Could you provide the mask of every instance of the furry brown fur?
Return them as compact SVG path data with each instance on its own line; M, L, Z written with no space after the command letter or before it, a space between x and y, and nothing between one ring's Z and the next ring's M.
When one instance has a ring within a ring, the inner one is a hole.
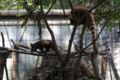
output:
M54 51L53 43L52 40L42 40L37 42L36 41L33 45L31 42L30 47L31 47L30 50L33 51L37 51L37 49L40 49L42 54L44 51L44 47L46 50L45 52L48 52L51 47Z

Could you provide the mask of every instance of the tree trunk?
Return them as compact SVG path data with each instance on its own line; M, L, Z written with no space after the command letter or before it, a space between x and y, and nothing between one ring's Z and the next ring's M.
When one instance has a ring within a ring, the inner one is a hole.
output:
M16 52L14 52L12 53L13 57L13 75L12 73L13 77L13 80L18 80L18 66L19 58L19 54Z
M102 59L101 72L102 77L105 79L106 75L107 63L107 57L103 57Z
M3 79L4 68L6 61L6 55L1 53L0 53L0 80L4 80Z

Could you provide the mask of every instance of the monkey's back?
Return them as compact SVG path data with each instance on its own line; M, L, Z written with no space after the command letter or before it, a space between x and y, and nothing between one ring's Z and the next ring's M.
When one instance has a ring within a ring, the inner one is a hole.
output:
M74 9L72 10L71 10L70 14L70 18L73 20L75 20L75 16L73 16L73 14L74 12L78 21L89 9L84 7L76 6L72 8ZM86 19L87 17L83 19L81 23L82 24L86 23L87 20ZM76 22L71 23L74 24ZM91 14L90 12L89 14Z
M43 40L39 41L33 44L40 46L39 47L47 46L51 46L52 44L52 40Z

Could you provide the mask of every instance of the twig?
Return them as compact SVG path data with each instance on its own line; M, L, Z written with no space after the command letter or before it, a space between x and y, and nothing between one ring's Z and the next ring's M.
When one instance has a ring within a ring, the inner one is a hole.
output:
M48 10L45 14L46 16L48 14L54 4L55 4L56 0L54 0L52 4Z
M103 43L96 46L99 47L104 45L108 43ZM89 47L91 48L87 48L87 50L89 50L94 47Z
M25 51L27 50L20 48L11 38L12 43L16 46L15 47L20 49L24 51Z
M106 50L101 50L100 53L103 52L111 50L109 49L104 49Z
M17 45L24 48L29 49L29 47L19 44L20 43L14 43Z
M104 25L101 30L97 36L95 40L96 41L101 33L105 27L107 23L110 19L106 19L108 20L104 23Z
M66 13L65 15L65 10L62 2L64 1L60 0L61 5L63 10L64 16L65 17Z
M104 52L109 50L110 49L105 49L107 50L101 51L100 50L99 55L106 55L106 52ZM84 51L85 56L86 55L93 54L93 51ZM82 56L84 56L83 54Z

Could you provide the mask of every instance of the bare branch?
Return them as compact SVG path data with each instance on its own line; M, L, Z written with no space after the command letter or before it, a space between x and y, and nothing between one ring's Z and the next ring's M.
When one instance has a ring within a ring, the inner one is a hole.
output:
M44 54L40 53L35 53L27 51L22 51L14 49L4 47L0 47L0 49L7 50L9 52L15 52L24 54L33 55L40 56L44 56Z
M48 14L54 4L55 4L56 0L54 0L47 12L44 14L47 15Z
M27 50L20 48L11 38L12 43L16 46L15 47L20 49L24 51L25 51Z
M105 43L97 45L97 47L100 47L107 44L108 43ZM89 48L86 49L89 50L93 48L94 47L91 47Z
M60 1L63 11L64 15L65 18L66 13L65 15L65 10L63 5L63 1L61 0Z
M43 7L42 0L40 0L40 4L42 16L44 20L48 30L50 33L53 41L53 45L56 51L56 55L57 55L61 63L62 61L63 63L63 60L61 56L57 47L56 48L56 43L55 38L53 32L49 26L49 25L46 18L44 14Z

